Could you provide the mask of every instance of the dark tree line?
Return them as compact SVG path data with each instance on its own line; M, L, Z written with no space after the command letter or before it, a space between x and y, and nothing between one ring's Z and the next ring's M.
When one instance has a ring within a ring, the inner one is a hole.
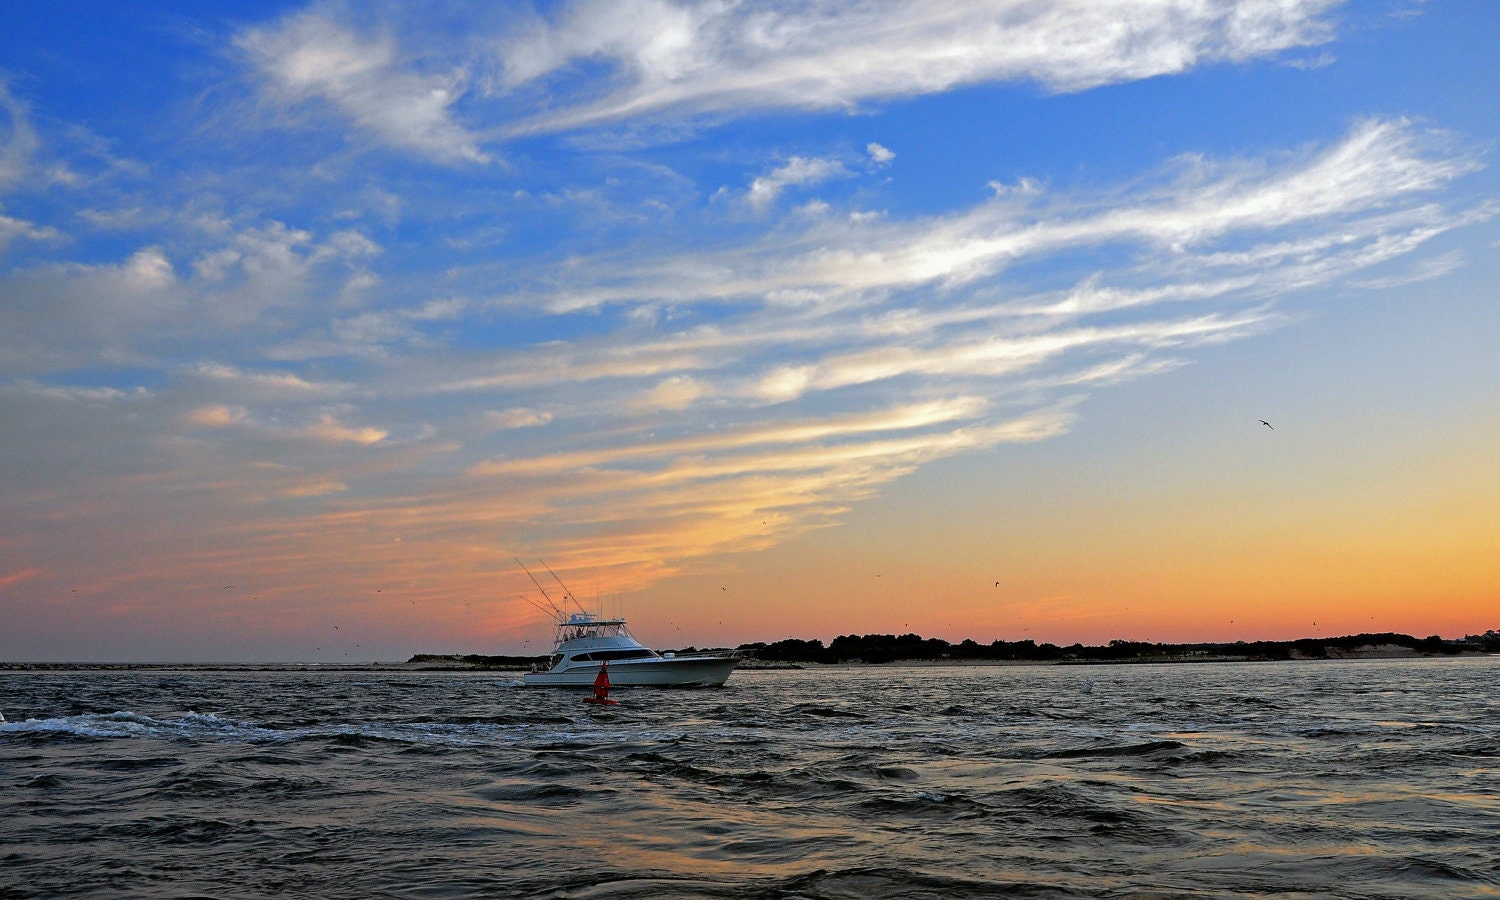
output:
M1174 644L1116 640L1100 646L1086 646L1079 643L1064 647L1027 640L1010 642L999 639L983 645L969 638L955 645L938 638L926 638L910 633L901 635L879 634L838 636L825 646L820 640L787 639L770 643L761 642L741 645L741 649L752 650L756 658L764 661L826 663L961 660L1058 662L1062 661L1105 662L1109 661L1230 657L1282 660L1294 657L1326 658L1332 650L1349 652L1363 647L1390 645L1405 647L1421 653L1455 654L1465 650L1483 649L1488 652L1500 652L1500 638L1484 636L1463 641L1447 641L1436 635L1420 639L1405 634L1385 633L1280 641Z

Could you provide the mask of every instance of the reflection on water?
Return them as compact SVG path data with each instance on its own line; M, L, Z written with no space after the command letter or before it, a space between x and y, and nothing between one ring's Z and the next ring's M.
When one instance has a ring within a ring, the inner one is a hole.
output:
M467 673L10 673L0 677L0 793L0 896L154 896L925 897L1221 897L1278 894L1339 897L1500 897L1497 661L1480 659L1139 666L870 668L739 672L723 690L617 689L620 706L594 710L574 692L516 688L508 677Z

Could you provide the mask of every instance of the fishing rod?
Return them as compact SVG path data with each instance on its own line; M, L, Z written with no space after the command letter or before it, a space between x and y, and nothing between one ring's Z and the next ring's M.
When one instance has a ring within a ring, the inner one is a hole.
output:
M546 590L519 558L514 558L517 563L534 583L542 594L551 610L551 614L555 617L556 621L561 622L566 621L568 617L563 611L552 599Z
M589 612L579 602L570 590L544 561L540 561L543 566L547 570L563 589L565 598L572 601L578 608L580 612Z
M517 596L524 601L546 615L552 615L548 608L530 598L523 594L518 594Z

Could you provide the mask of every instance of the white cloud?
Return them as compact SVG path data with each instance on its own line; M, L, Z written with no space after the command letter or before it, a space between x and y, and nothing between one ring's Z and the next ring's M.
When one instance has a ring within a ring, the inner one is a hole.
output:
M975 418L984 407L984 401L973 396L834 416L825 419L785 423L773 422L737 429L645 443L625 444L599 450L571 450L530 458L509 458L479 463L472 471L479 475L537 475L614 465L637 466L678 458L736 451L757 447L787 447L830 441L843 442L889 432L923 429Z
M368 426L352 426L341 423L333 413L323 413L316 422L304 427L299 433L304 436L328 443L351 443L363 445L372 445L385 440L390 433L386 430Z
M191 425L206 428L221 428L239 424L247 421L250 413L246 408L219 403L213 403L193 409L187 414L186 419Z
M766 175L755 178L746 193L746 201L756 210L763 210L776 200L785 188L813 185L833 179L848 177L852 174L839 160L823 158L792 157L786 162Z
M1460 268L1464 262L1463 254L1458 251L1451 251L1435 257L1418 261L1403 272L1387 276L1363 280L1357 283L1357 287L1368 289L1383 289L1403 286L1442 277Z
M133 231L161 225L169 221L168 211L158 209L154 210L136 206L105 209L83 209L77 215L93 227L106 230Z
M1245 60L1323 43L1332 36L1325 14L1338 0L1242 0L1228 4L1187 0L1057 0L1042 5L1024 0L975 0L938 4L916 0L876 4L817 3L792 5L668 2L664 0L583 0L566 5L550 22L537 21L500 41L498 90L511 91L540 80L553 85L552 109L518 126L521 131L549 131L658 114L742 113L753 109L847 107L872 99L934 93L977 82L1032 81L1056 91L1070 91L1184 71L1205 62ZM597 81L578 91L570 80L573 68L586 61L613 65L613 79L600 94Z
M67 402L100 403L115 403L124 401L149 399L153 394L147 389L139 386L126 390L113 387L89 387L62 385L47 385L32 381L21 381L0 387L0 391Z
M292 485L279 491L280 496L292 498L310 498L327 496L348 491L348 486L343 482L330 480L310 482Z
M116 262L42 263L0 271L0 367L0 373L128 361L139 366L160 352L180 365L185 342L215 341L220 358L230 358L239 348L287 332L304 335L329 321L329 305L320 298L335 298L351 323L364 313L356 312L381 282L368 267L381 248L357 231L337 231L323 239L309 231L272 221L243 228L193 229L188 238L173 232L168 243L140 246ZM392 317L399 325L372 337L366 328L363 345L326 344L327 356L370 351L371 342L410 340L412 323L446 315L462 303L436 298Z
M573 517L582 530L608 529L607 547L585 536L556 542L548 552L558 559L585 552L590 566L638 565L643 558L677 564L708 553L762 549L788 536L835 521L853 503L932 460L1002 444L1040 441L1065 432L1073 420L1070 401L987 421L983 399L959 399L782 423L771 423L680 439L625 445L601 451L573 451L522 459L490 460L471 472L480 480L498 479L509 502L545 497L551 503L548 518L555 522Z
M877 165L883 166L888 164L895 159L896 154L887 148L877 143L872 142L867 145L866 150L871 161Z
M17 239L40 240L55 240L61 237L61 233L49 226L40 226L27 221L0 214L0 251L4 250L11 242Z
M388 355L392 347L420 342L422 323L459 319L467 309L467 302L457 299L428 300L418 305L362 311L325 320L296 338L268 349L267 356L284 361L297 361L320 357L355 357L378 358ZM378 285L379 280L363 272L354 272L344 284L341 294L347 300Z
M259 399L265 401L288 399L323 398L349 392L350 386L344 383L311 381L293 372L281 371L248 371L232 366L207 362L191 365L184 370L187 374L211 382L216 390Z
M1035 195L1041 193L1042 188L1035 180L1028 178L1022 178L1011 186L997 180L987 181L987 186L996 197L1003 197L1009 195Z
M125 264L122 270L122 275L128 288L145 292L167 289L175 285L177 281L173 266L160 248L152 247L135 252Z
M412 70L399 57L394 35L367 38L313 12L288 16L273 26L246 31L237 41L266 78L277 96L293 104L317 99L334 105L359 127L391 146L413 152L439 162L488 162L490 157L480 149L478 139L454 120L451 109L465 91L462 73L424 74Z
M0 321L11 327L0 330L0 345L8 338L20 342L47 334L50 346L53 338L101 337L114 344L143 323L157 323L183 309L185 297L171 261L159 246L141 248L120 263L95 265L71 264L11 273L7 291L11 302L0 308Z
M687 408L710 393L712 389L695 378L685 375L676 375L665 379L643 394L632 399L630 405L634 410L672 410L679 411Z
M752 389L754 395L770 402L782 402L794 399L802 395L812 384L816 368L810 365L796 366L781 365L756 381Z
M549 412L520 407L503 410L490 411L485 414L485 420L490 427L496 429L510 429L536 427L546 424L552 420L553 414Z
M871 349L827 356L815 365L796 368L781 367L755 385L754 394L788 400L802 391L828 391L903 377L1000 379L1028 372L1073 351L1139 346L1163 348L1240 336L1259 330L1267 318L1259 313L1235 316L1211 315L1188 319L1157 321L1113 327L1075 328L1022 337L951 338L920 349L888 344Z
M41 148L41 141L30 121L29 110L12 95L5 81L0 78L0 194L27 179L33 170L35 157Z
M625 265L610 257L608 275L591 276L587 260L574 259L552 281L566 288L539 295L532 301L556 311L638 302L816 305L861 304L918 287L954 292L985 282L1014 267L1061 252L1110 245L1127 247L1162 266L1222 267L1233 254L1294 239L1306 249L1303 272L1313 259L1355 255L1410 228L1430 229L1434 222L1404 223L1389 218L1395 211L1417 209L1423 196L1478 168L1474 157L1449 151L1441 134L1425 133L1402 121L1370 120L1357 123L1343 140L1277 164L1216 164L1201 160L1191 173L1107 202L1020 190L950 214L917 219L817 218L802 233L781 232L758 245ZM1464 223L1463 216L1444 212L1445 229ZM1269 265L1252 265L1259 277L1276 278ZM1315 251L1308 235L1322 235Z
M713 324L672 330L670 318L652 318L649 340L635 326L578 343L556 342L463 365L461 377L438 367L410 380L438 389L544 402L571 410L567 424L506 444L505 455L474 464L467 471L552 508L547 520L593 530L606 521L628 531L639 548L684 557L728 547L754 546L837 517L848 504L934 458L1017 440L1040 440L1066 431L1081 393L1184 366L1194 350L1287 325L1276 301L1410 253L1437 234L1489 217L1490 210L1445 211L1430 199L1476 163L1405 122L1359 122L1342 139L1292 155L1225 164L1199 159L1189 175L1174 174L1101 199L1062 192L1013 191L945 216L851 222L829 218L792 232L785 221L759 246L641 260L623 272L618 260L573 259L556 291L602 304L644 301L686 311L714 308ZM1017 272L1103 247L1115 264L1091 275L1066 266L1074 283L1029 288ZM538 309L557 308L539 292ZM710 523L684 531L683 521Z

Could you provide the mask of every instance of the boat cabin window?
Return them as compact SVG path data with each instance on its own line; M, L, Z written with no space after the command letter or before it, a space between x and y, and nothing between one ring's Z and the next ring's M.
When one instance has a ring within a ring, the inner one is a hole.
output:
M603 650L586 653L577 654L572 657L574 662L609 661L629 659L654 658L656 654L649 649L628 649L624 650Z

